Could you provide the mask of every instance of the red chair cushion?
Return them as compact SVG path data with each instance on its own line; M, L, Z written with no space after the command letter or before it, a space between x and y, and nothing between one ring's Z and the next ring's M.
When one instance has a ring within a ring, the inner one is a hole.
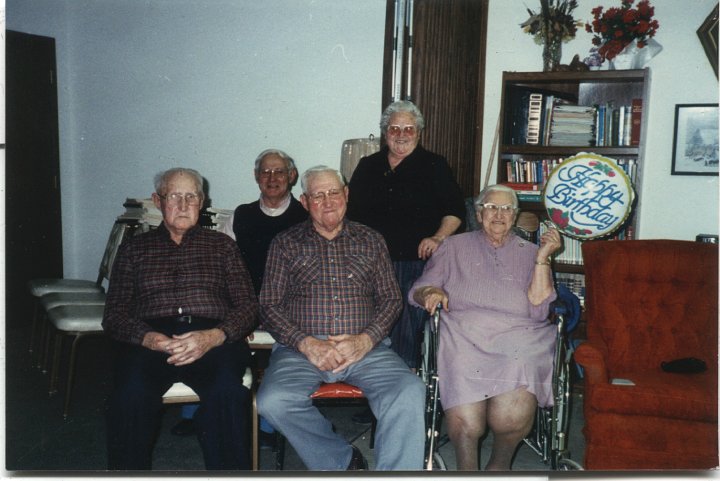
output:
M623 373L618 377L632 380L636 385L632 386L609 384L595 384L589 396L584 400L596 411L616 414L650 416L683 420L716 423L718 419L718 399L714 394L717 390L717 377L715 373L689 374L675 374L665 373L659 368L655 371Z
M335 383L324 383L311 395L311 399L345 398L363 398L364 395L361 389L349 384L341 382Z

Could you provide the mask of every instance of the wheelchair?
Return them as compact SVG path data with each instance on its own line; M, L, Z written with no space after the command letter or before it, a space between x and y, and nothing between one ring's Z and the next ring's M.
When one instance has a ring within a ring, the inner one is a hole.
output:
M554 356L554 368L552 382L552 388L554 403L552 407L543 408L538 406L533 428L528 436L524 440L525 444L541 457L543 462L550 465L553 470L583 470L582 466L571 459L568 447L568 431L570 410L571 378L571 373L573 346L569 336L576 327L580 317L580 305L577 297L564 284L556 283L556 289L558 297L553 306L554 320L556 327L556 344Z
M570 408L570 384L573 347L568 335L577 327L580 316L580 306L578 298L564 285L556 283L557 298L552 309L557 330L552 385L554 405L546 408L538 407L532 431L524 440L525 444L541 457L544 463L549 464L553 470L583 470L582 466L569 458L568 439L568 432ZM441 436L440 432L443 416L439 393L437 365L438 339L441 306L439 304L434 315L427 319L423 335L422 355L418 373L426 386L425 420L426 432L424 463L423 470L447 470L446 464L438 449L447 442L446 436Z
M436 470L447 470L446 464L439 451L440 446L447 441L440 436L443 412L440 404L439 387L439 378L437 369L438 333L440 321L440 315L441 305L438 305L433 316L426 320L423 335L421 361L418 370L418 374L426 385L425 419L426 433L424 461L423 469L431 471Z

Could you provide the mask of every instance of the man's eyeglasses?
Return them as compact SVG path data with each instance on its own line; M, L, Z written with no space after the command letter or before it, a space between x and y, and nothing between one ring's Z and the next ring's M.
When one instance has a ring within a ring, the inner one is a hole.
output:
M331 189L323 193L322 191L311 194L305 194L308 199L315 204L319 204L326 200L334 201L339 199L343 193L343 189Z
M492 203L485 203L480 205L481 207L492 214L498 213L499 212L504 215L509 215L513 213L515 209L511 204L499 205Z
M170 205L177 206L181 204L183 199L188 206L195 206L199 205L201 201L201 197L197 194L193 193L188 193L184 194L180 193L173 193L162 196L164 195L157 195L166 201Z
M399 125L390 125L387 129L387 134L393 136L397 136L401 134L401 132L408 136L413 136L416 134L417 130L416 126L412 125L401 126Z
M288 171L285 169L264 169L259 171L259 176L265 178L269 178L274 175L277 178L283 178L287 176Z

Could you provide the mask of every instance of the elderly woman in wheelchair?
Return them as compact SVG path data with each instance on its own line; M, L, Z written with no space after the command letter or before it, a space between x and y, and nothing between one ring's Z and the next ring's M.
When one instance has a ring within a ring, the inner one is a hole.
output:
M513 228L518 212L518 199L513 189L494 184L484 189L475 201L476 215L482 229L448 237L427 263L423 274L415 283L409 294L411 302L433 314L439 303L444 310L439 336L438 368L440 383L440 395L446 418L448 434L455 449L458 470L478 470L478 443L489 428L494 433L492 453L486 465L486 470L509 470L515 450L531 429L537 406L552 406L552 383L555 328L548 320L550 303L556 299L549 258L561 245L560 235L555 228L542 235L539 246L514 235Z

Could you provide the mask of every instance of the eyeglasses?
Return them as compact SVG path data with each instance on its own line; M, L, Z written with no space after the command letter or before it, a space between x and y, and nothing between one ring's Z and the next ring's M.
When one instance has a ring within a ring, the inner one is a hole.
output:
M515 208L511 204L499 205L492 203L483 203L485 204L480 204L483 209L486 210L492 214L498 213L499 212L504 215L510 215L514 212Z
M265 178L269 178L274 175L277 178L283 178L288 175L288 171L285 169L264 169L259 171L259 176Z
M311 194L304 194L315 204L319 204L326 200L334 201L339 199L343 193L343 189L331 189L323 193L322 191Z
M401 126L399 125L390 125L387 129L387 134L393 136L397 136L401 134L401 132L408 136L413 136L416 134L417 130L416 126L412 125Z
M183 199L188 206L196 206L200 204L201 196L197 194L193 193L172 193L163 196L158 194L159 197L165 200L169 205L176 206L180 205L182 203Z

